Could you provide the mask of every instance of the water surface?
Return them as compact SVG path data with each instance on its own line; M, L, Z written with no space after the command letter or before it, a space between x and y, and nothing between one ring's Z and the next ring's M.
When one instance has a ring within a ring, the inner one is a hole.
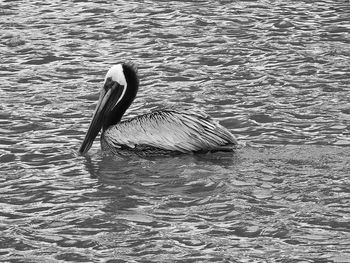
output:
M349 94L350 74L350 7L347 1L119 1L113 4L106 1L50 1L1 1L0 6L0 99L0 192L0 260L4 262L294 262L350 262L349 192L350 100ZM233 154L226 153L142 158L134 156L105 156L97 141L86 156L76 154L87 128L105 73L112 64L131 60L138 66L141 84L138 96L127 115L133 116L165 104L195 106L205 111L235 134L244 147Z

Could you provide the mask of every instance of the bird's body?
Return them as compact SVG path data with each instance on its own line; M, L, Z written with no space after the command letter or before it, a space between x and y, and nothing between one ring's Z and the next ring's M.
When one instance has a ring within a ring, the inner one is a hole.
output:
M192 152L221 151L231 151L235 149L236 141L232 134L219 124L215 122L206 114L197 110L189 109L183 109L177 110L164 108L123 121L108 128L102 134L102 144L103 148L114 151L123 149L137 152L144 151L167 152L188 153Z
M150 153L187 153L204 152L227 151L234 151L237 145L235 137L225 128L213 120L205 113L197 110L181 108L166 108L155 110L150 112L130 119L122 120L123 115L132 102L136 95L138 88L138 80L135 69L126 63L121 65L113 66L107 73L104 87L101 91L100 98L88 131L80 150L81 153L88 151L99 131L102 127L101 142L102 149L115 153L122 151Z

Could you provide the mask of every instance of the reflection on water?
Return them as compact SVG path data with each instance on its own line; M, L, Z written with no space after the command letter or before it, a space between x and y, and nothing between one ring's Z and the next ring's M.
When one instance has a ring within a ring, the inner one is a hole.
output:
M116 4L103 1L44 2L4 1L0 4L0 78L0 166L0 262L96 262L326 262L350 262L349 193L349 148L350 143L349 72L349 1L339 1L210 1L120 1ZM194 105L204 110L231 130L246 147L232 153L140 158L135 156L104 156L97 141L87 156L78 156L77 151L87 128L105 72L112 64L129 59L138 65L141 83L140 91L128 115L140 114L154 107L166 104Z

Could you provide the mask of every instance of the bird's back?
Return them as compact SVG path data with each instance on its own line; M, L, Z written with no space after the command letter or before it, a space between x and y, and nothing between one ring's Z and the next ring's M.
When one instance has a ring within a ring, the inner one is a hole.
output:
M123 121L115 125L108 128L102 135L102 143L113 149L121 149L138 150L154 148L160 150L185 153L190 152L223 151L233 151L237 144L235 137L225 128L211 119L208 115L200 111L187 109L182 110L166 109L161 109Z

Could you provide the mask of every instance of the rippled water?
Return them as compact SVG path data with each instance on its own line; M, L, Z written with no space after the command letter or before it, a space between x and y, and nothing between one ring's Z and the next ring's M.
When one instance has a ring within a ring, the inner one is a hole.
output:
M89 1L1 1L0 6L0 99L0 192L0 261L7 262L317 262L350 262L350 183L349 179L350 163L349 151L350 141L350 6L348 1L149 1ZM141 83L140 92L128 115L134 115L165 104L188 104L203 109L231 130L245 146L235 153L149 158L104 156L97 141L87 156L78 156L77 151L87 128L105 72L113 64L124 60L132 61L138 66Z

